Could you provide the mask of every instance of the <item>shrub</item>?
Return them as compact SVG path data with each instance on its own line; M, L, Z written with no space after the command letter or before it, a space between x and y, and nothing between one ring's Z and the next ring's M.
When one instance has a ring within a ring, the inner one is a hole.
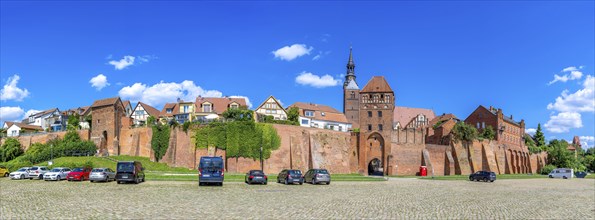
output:
M456 140L461 141L472 141L477 139L478 137L478 132L475 127L474 127L463 122L458 122L454 127L452 131Z
M170 127L166 125L156 124L158 125L153 125L152 129L153 133L151 141L151 145L153 152L154 150L154 155L157 162L165 155L169 146L170 131Z
M6 162L12 160L16 158L24 153L22 147L20 143L17 139L13 138L8 138L4 144L0 146L0 161L2 162Z
M552 164L548 165L547 165L541 168L540 173L543 175L547 175L553 170L557 168L555 165L550 165Z

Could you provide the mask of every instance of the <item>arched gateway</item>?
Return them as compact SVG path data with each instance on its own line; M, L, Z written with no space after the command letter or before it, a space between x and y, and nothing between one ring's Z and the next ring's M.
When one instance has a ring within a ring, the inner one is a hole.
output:
M375 132L368 136L366 143L367 152L368 170L368 175L384 175L385 171L384 148L384 139L379 133Z

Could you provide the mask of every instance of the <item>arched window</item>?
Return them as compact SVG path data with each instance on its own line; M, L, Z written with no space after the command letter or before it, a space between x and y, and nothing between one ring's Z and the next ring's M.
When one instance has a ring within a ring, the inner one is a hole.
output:
M352 90L351 94L351 98L354 99L355 99L355 94Z

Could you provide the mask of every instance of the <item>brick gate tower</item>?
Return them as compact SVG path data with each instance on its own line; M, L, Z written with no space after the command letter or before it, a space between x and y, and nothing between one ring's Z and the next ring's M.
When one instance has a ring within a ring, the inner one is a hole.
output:
M359 123L359 106L360 90L356 82L356 77L354 72L355 66L352 53L352 49L350 47L349 59L347 65L347 70L343 87L343 112L348 120L352 125L352 129L360 128Z

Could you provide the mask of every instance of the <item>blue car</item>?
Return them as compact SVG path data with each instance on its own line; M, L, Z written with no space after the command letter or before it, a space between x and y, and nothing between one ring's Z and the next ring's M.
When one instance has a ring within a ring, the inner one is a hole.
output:
M201 157L200 162L198 168L199 184L200 186L208 184L212 184L222 186L224 179L224 162L222 157Z

